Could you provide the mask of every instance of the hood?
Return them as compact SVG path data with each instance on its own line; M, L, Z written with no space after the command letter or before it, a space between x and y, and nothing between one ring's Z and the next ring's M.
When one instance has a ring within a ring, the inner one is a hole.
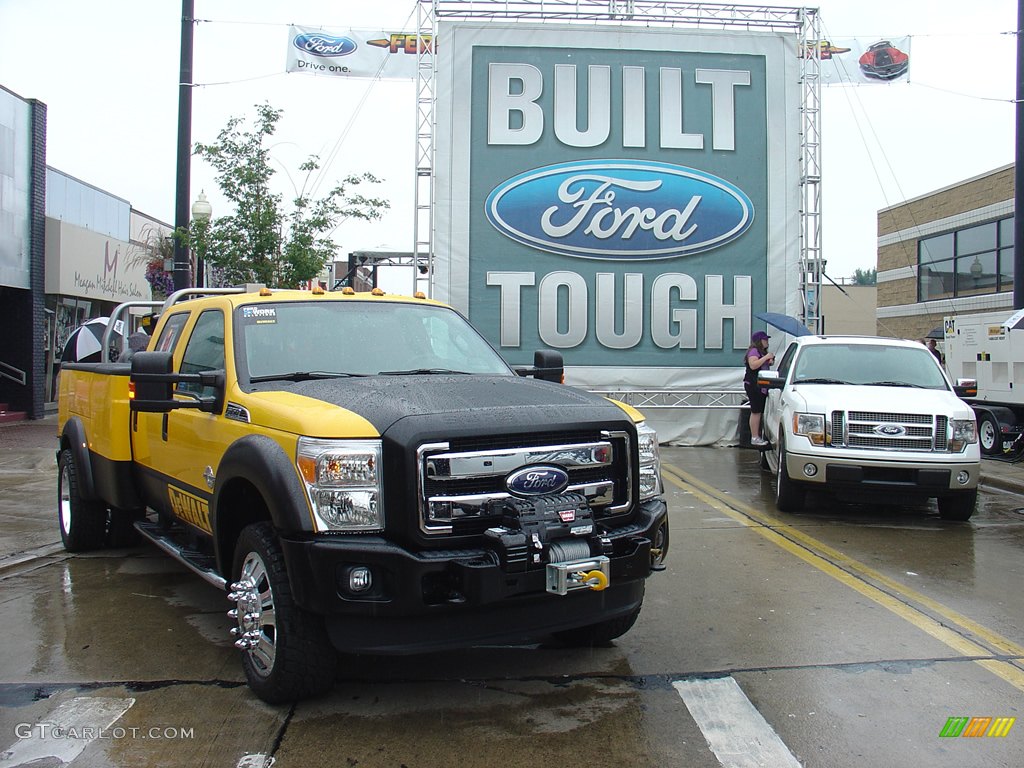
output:
M958 419L974 419L974 414L970 407L954 394L946 390L932 390L908 387L847 385L796 384L790 388L791 405L797 410L810 413L829 413L834 410L883 412L892 413L938 414Z
M599 420L630 420L623 410L604 398L564 385L511 376L451 375L409 375L317 380L296 383L274 382L272 391L256 389L251 396L276 412L272 418L278 428L284 428L285 410L303 415L306 423L316 414L317 436L330 437L340 409L369 423L381 435L407 417L426 417L433 421L442 420L472 432L479 426L516 428L523 425L543 430L546 425ZM294 426L290 431L310 434L309 427ZM272 401L280 401L282 409L273 408ZM299 400L305 401L299 409Z

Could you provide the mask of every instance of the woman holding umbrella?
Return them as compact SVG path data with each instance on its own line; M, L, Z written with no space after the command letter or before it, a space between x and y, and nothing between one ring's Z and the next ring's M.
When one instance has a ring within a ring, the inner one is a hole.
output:
M769 336L766 332L758 330L753 333L751 339L751 345L746 352L744 360L745 366L744 389L749 401L750 411L749 423L752 447L764 448L769 443L760 436L761 421L765 406L766 398L766 392L757 385L757 379L758 371L772 364L775 358L774 354L768 352Z

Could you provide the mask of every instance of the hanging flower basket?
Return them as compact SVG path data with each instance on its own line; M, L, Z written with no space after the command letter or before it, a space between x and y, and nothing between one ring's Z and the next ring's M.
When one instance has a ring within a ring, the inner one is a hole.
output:
M151 287L153 298L155 300L165 299L173 290L174 286L173 275L165 269L163 259L153 259L147 263L145 278Z

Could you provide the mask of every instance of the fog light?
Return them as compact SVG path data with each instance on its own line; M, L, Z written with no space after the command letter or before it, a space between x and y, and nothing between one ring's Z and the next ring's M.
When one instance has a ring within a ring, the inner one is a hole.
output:
M352 567L348 574L348 587L350 592L357 593L368 591L372 585L372 575L370 569L364 566Z
M963 470L958 473L957 477L957 481L960 485L964 485L968 483L970 479L970 474L967 470Z
M812 463L808 463L804 465L803 470L804 474L808 477L812 477L816 476L818 470L816 466Z

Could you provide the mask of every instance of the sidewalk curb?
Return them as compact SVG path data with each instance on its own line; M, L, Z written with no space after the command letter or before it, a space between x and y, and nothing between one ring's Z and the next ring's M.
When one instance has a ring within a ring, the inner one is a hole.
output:
M988 475L983 472L980 479L980 485L1024 496L1024 482L1014 480L996 475Z
M0 579L10 572L26 564L66 552L60 541L50 544L44 545L10 555L6 557L0 558Z

